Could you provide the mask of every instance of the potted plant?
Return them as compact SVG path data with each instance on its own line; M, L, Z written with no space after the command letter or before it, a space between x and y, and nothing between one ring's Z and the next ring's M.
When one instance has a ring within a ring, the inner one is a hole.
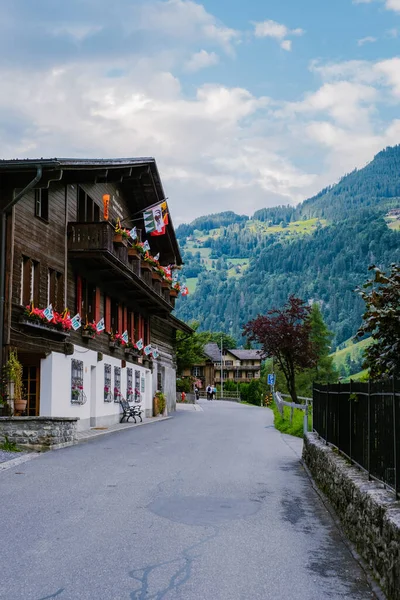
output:
M129 235L129 231L125 229L121 228L120 222L116 224L115 231L113 241L113 243L117 246L127 246L128 240L130 236Z
M6 366L9 379L10 382L13 383L14 389L13 400L14 398L14 410L20 412L26 411L27 399L24 398L23 379L23 368L21 363L19 362L17 352L16 350L10 350L8 361Z
M165 394L160 391L157 391L153 399L153 412L154 416L158 416L159 414L163 415L163 414L166 410L166 398Z
M87 339L94 339L98 332L97 331L97 327L95 322L94 321L90 323L87 322L85 326L83 327L82 332L82 338Z

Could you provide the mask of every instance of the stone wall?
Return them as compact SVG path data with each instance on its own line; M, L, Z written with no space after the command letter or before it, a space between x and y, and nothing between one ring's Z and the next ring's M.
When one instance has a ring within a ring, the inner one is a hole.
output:
M308 433L304 439L303 459L317 484L333 505L342 523L344 530L372 571L374 576L390 600L400 600L400 502L396 501L394 493L386 490L382 484L368 480L368 476L324 443L316 434Z
M33 450L42 450L53 449L71 445L76 441L77 426L78 418L74 417L63 418L61 417L0 417L0 444L7 437L9 441Z

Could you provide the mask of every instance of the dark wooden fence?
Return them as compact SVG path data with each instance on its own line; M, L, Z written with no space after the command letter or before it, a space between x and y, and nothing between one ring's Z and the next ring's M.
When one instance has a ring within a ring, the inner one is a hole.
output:
M313 384L313 428L324 440L338 448L346 457L366 471L370 477L378 480L393 489L400 498L400 380L391 379L382 381L365 383L357 382L329 385Z

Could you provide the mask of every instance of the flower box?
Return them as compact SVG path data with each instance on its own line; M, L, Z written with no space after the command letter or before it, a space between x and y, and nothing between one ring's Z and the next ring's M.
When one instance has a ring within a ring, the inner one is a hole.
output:
M125 246L127 246L127 239L120 233L115 233L114 236L113 241L114 245L122 247Z
M152 273L152 278L155 282L156 281L162 282L162 276L158 273L154 271Z
M135 247L128 247L128 258L132 259L135 258L140 258L140 254L139 250Z
M36 321L32 321L23 317L21 317L19 321L20 324L33 328L35 328L44 332L65 337L70 337L70 332L60 329L58 329L54 326L49 324L43 323Z
M143 270L150 271L148 272L152 271L152 266L147 261L143 260L141 260L141 269Z
M170 290L171 286L171 283L165 280L163 280L161 285L162 285L163 290L164 289L166 289Z
M118 347L119 345L117 341L113 340L109 340L109 347L110 349L114 349Z
M174 298L177 298L178 296L178 291L174 289L171 289L170 292L170 296Z

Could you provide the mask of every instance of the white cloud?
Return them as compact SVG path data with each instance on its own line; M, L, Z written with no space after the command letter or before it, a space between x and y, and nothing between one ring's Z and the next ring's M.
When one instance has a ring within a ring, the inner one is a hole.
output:
M214 52L207 52L205 49L193 54L189 60L185 64L185 69L190 72L195 72L207 67L212 66L218 63L219 59L218 55Z
M385 8L388 10L392 10L396 12L400 12L400 0L385 0ZM381 0L353 0L353 4L369 4L373 2L379 1L383 1Z
M363 38L362 38L357 41L358 46L362 46L367 43L373 43L377 42L377 38L372 36L367 36Z
M280 46L286 51L290 51L292 47L292 41L285 38L292 36L300 36L304 34L304 29L298 28L291 30L285 25L272 20L266 20L266 21L254 23L254 33L255 37L260 38L270 37L280 42Z
M139 29L159 32L163 37L168 36L193 42L200 40L206 40L221 47L229 54L234 54L234 44L240 40L240 32L228 27L221 23L212 15L205 10L204 6L190 0L158 0L154 2L147 2L141 6L139 19L136 25Z

